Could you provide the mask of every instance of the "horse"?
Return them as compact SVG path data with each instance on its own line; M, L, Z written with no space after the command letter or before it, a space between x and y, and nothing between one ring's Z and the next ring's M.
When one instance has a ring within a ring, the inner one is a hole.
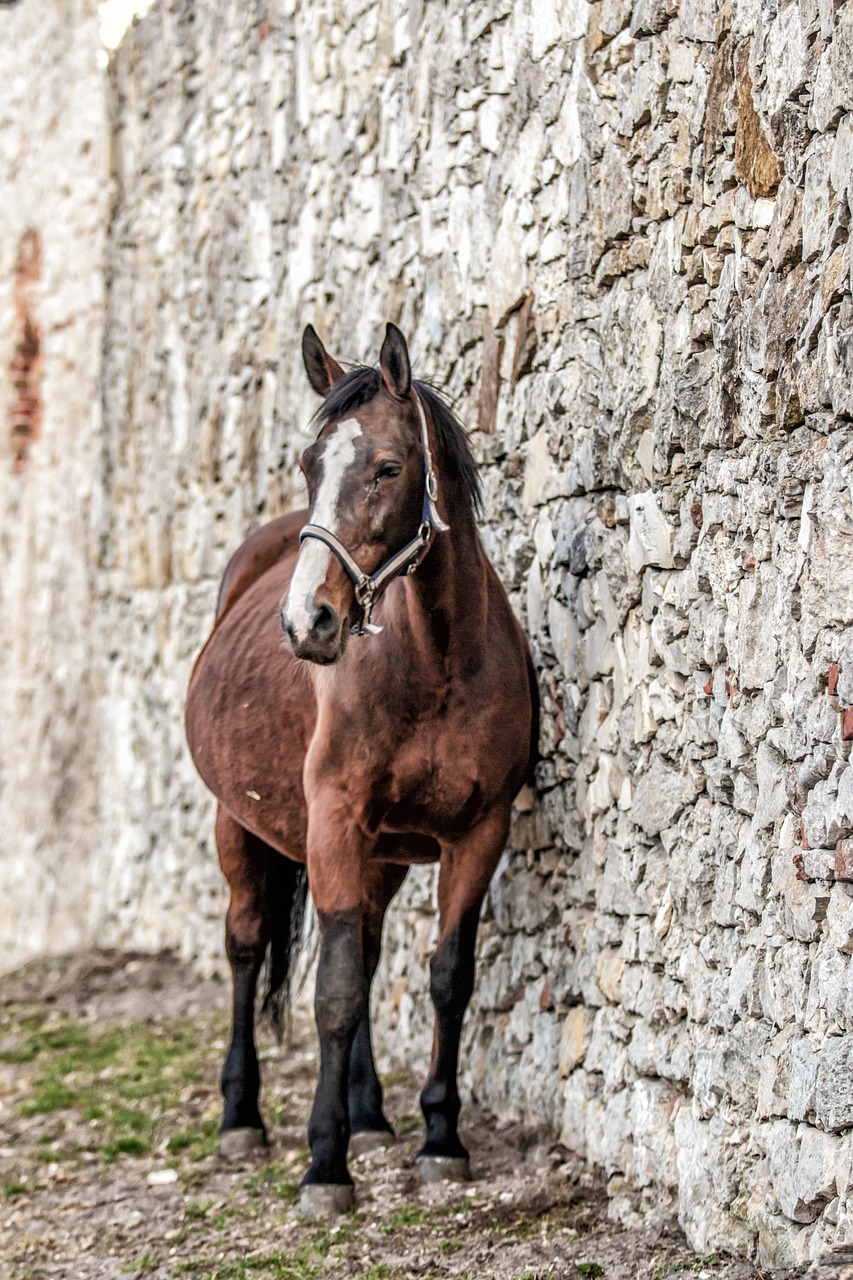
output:
M431 1064L421 1096L426 1135L415 1162L424 1181L470 1177L469 1155L459 1136L457 1072L462 1022L474 985L476 936L482 901L507 841L513 799L531 773L538 735L537 684L526 639L479 538L480 482L466 432L433 385L413 379L406 342L398 327L388 323L377 366L340 367L309 324L301 345L309 382L323 400L313 420L318 436L300 458L311 505L263 525L235 552L222 578L214 627L196 662L187 695L186 730L194 765L218 801L215 834L220 864L230 890L225 943L233 981L232 1030L221 1079L224 1109L219 1142L222 1156L239 1159L268 1141L259 1108L260 1074L254 1039L256 987L268 952L267 1006L280 1016L310 885L319 936L314 1009L320 1049L319 1074L308 1130L311 1158L299 1195L303 1214L324 1217L351 1209L355 1194L346 1156L395 1141L373 1059L369 1005L385 914L412 864L438 863L439 938L429 971L435 1018Z

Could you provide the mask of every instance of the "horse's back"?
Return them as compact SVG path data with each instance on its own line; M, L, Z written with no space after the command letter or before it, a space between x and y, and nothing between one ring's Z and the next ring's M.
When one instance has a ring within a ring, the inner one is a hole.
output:
M221 580L215 616L218 621L260 577L289 554L298 552L299 532L307 519L307 511L299 510L279 517L255 531L238 549L231 558Z

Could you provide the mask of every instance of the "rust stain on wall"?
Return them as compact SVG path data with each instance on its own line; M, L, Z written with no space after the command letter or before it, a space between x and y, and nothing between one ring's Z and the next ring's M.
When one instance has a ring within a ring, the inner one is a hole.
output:
M14 394L10 416L10 437L13 473L23 472L30 445L39 437L42 411L41 396L41 335L36 316L37 294L41 279L42 257L41 239L37 230L29 229L21 236L15 268L14 299L15 343L11 369Z
M753 198L768 197L775 194L784 172L783 167L768 141L753 102L752 84L748 66L748 54L746 48L741 48L736 59L736 79L738 114L735 138L735 169L737 177L745 184Z

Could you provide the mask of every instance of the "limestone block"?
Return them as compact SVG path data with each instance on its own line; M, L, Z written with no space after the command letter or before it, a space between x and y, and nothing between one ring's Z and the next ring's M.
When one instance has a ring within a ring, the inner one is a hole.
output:
M803 202L803 258L809 260L820 254L826 246L829 228L831 195L830 186L830 172L834 141L828 137L819 139L815 144L812 154L806 163Z
M853 955L853 902L846 892L848 885L832 887L827 908L827 934L829 942L843 956ZM846 981L846 973L842 981Z
M635 1145L634 1164L636 1184L641 1187L651 1185L669 1187L676 1187L678 1179L676 1143L673 1130L676 1111L687 1102L682 1093L663 1081L638 1080L633 1086L631 1100L631 1129Z
M559 1072L561 1077L566 1078L580 1065L584 1058L589 1040L589 1029L586 1010L581 1006L576 1006L570 1010L563 1023L559 1048Z
M830 62L833 90L833 102L836 107L846 110L853 110L853 13L848 3L840 8L832 37L830 48Z
M751 1239L751 1232L746 1224L731 1216L723 1206L731 1203L720 1184L725 1184L727 1164L721 1142L722 1132L715 1132L713 1125L696 1118L688 1105L676 1110L674 1129L679 1196L679 1221L695 1249L705 1252L711 1241L722 1239L727 1231L733 1248L742 1249L745 1242Z
M770 25L765 45L766 75L762 104L770 116L779 111L785 101L794 97L804 84L807 73L807 47L800 6L795 3L783 7Z
M496 233L487 279L487 304L494 327L500 325L508 312L527 293L525 260L522 250L522 229L520 225L518 203L514 195L510 195L503 205Z
M636 781L631 816L632 820L648 835L656 835L671 824L686 805L690 804L697 794L696 784L688 773L680 773L656 757L648 771Z
M581 59L576 57L565 90L558 120L548 135L550 151L567 170L575 165L583 153L584 140L579 101L581 90L583 72Z
M773 1187L782 1213L794 1222L811 1223L835 1194L836 1166L839 1154L839 1140L803 1124L797 1128L781 1121L768 1126L762 1136L762 1144L768 1155Z
M628 547L629 562L635 573L648 565L669 568L673 563L671 547L672 530L661 512L653 492L649 490L643 493L631 495L629 499L630 523L630 537Z
M853 116L845 115L839 123L835 134L829 166L829 176L833 188L840 198L847 200L849 208L853 183Z
M848 1035L828 1039L818 1054L817 1071L815 1090L815 1120L824 1130L837 1131L853 1127L853 1075L850 1070L853 1063L853 1037Z
M595 1096L596 1086L593 1078L583 1070L576 1070L570 1075L563 1088L563 1112L560 1130L560 1141L569 1150L583 1156L587 1154L590 1105Z

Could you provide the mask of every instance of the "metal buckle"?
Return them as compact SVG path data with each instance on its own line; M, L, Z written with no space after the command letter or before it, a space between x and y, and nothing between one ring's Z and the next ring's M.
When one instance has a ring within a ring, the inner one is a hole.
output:
M356 600L359 605L363 609L368 606L371 602L373 594L373 585L370 579L364 574L361 579L355 584L354 592Z

